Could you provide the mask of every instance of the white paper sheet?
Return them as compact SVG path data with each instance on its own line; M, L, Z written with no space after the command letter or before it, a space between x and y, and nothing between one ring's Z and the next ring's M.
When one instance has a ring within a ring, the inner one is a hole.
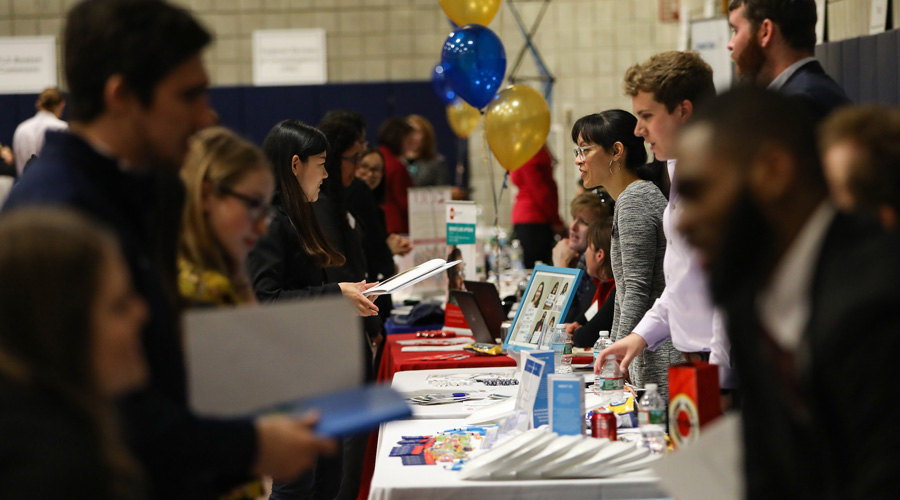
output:
M721 417L716 421L704 427L698 440L692 444L671 454L653 466L653 470L660 476L662 487L672 495L682 500L738 500L742 498L744 489L742 463L741 419L738 413L730 413Z

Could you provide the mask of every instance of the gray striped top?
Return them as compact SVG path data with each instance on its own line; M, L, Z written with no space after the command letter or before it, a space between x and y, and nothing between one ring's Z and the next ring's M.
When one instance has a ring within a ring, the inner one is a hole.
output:
M630 334L665 288L663 262L666 246L666 240L663 230L662 218L667 201L656 185L648 181L636 181L626 187L616 201L611 241L611 263L616 285L615 308L611 335L616 341ZM638 387L642 387L647 383L657 383L662 397L668 398L667 370L669 365L681 361L681 355L674 349L671 340L667 340L654 351L644 350L642 354L633 360L629 368L631 381Z

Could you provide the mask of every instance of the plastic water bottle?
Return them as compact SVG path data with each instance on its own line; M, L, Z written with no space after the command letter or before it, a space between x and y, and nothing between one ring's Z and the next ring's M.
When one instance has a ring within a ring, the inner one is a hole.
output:
M605 330L599 332L599 336L592 349L593 353L593 361L595 365L599 355L600 351L601 352L605 349L613 344L613 342L610 338L610 332Z
M666 405L664 400L657 390L657 384L649 383L645 385L645 395L639 400L638 422L641 435L641 444L649 449L652 454L664 454L666 450L665 430L666 426Z
M572 365L573 356L573 347L574 347L572 339L565 331L564 325L560 325L562 333L561 334L564 339L563 346L563 351L556 368L556 373L561 374L573 373Z
M615 403L624 400L624 377L619 368L619 364L616 359L615 355L610 354L606 356L599 377L599 394L604 405ZM596 386L594 392L598 392Z
M609 331L604 330L599 332L599 336L593 347L593 364L596 365L599 355L602 351L613 343L611 339ZM594 378L594 384L592 388L595 394L600 395L602 388L602 378L600 374L596 374Z
M511 269L514 271L524 271L524 266L523 251L520 240L514 239L511 244L509 253L511 264Z

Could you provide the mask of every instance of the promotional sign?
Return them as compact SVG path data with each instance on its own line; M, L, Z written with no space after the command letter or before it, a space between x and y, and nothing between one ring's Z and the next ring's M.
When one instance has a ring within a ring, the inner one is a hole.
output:
M408 189L409 238L414 247L410 253L399 260L399 267L401 271L434 259L443 259L449 261L458 260L460 257L450 257L447 249L445 215L445 204L451 200L450 187L418 187ZM446 292L448 280L446 271L428 279L411 288L418 295L438 295ZM394 296L394 300L402 300L405 296Z
M727 46L731 37L731 32L727 17L692 21L690 25L691 49L697 51L702 59L710 65L713 71L713 79L717 92L723 92L731 88L733 79L733 65L730 52Z
M584 435L585 423L585 401L584 380L582 374L550 374L548 378L550 409L550 426L552 431L560 435Z
M295 29L291 30L258 30L253 32L253 84L257 86L269 86L311 84L323 84L327 82L326 50L326 35L324 29Z
M696 441L703 426L717 418L721 413L718 367L705 362L693 362L670 366L668 371L669 377L669 429L671 437L677 448Z
M548 375L552 374L556 371L555 362L555 353L551 350L532 350L527 355L540 360L544 363L544 370L541 376L540 382L533 407L533 427L550 424L548 386Z
M40 93L44 89L57 86L57 66L56 43L54 36L35 36L33 37L0 37L0 94Z
M515 411L525 411L529 416L529 422L532 422L533 415L535 404L541 384L542 376L547 369L544 362L538 358L523 354L523 371L515 406Z

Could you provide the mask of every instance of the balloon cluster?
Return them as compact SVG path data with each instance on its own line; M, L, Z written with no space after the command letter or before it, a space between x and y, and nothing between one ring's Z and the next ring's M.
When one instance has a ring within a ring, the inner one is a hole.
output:
M550 127L550 111L546 100L534 89L525 85L513 85L500 90L506 68L506 56L504 47L497 35L486 27L497 13L501 0L439 0L442 8L455 26L444 43L440 63L433 68L431 81L434 91L446 106L448 120L454 132L461 138L466 138L476 129L483 109L485 118L485 132L490 148L503 168L511 172L520 167L535 155L545 143Z

